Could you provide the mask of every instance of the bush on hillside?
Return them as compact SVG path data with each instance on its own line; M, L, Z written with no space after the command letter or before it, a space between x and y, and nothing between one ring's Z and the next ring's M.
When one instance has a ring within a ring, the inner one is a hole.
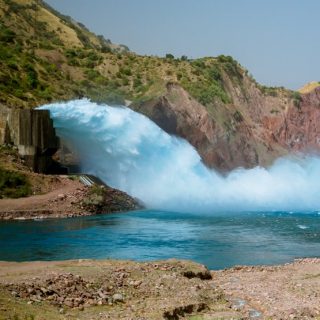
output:
M16 198L23 197L27 196L31 194L31 189L30 184L26 176L18 172L11 171L1 168L0 169L0 198Z
M0 24L0 43L6 44L4 43L10 43L14 42L14 40L16 36L15 32L5 27Z
M299 92L295 91L292 94L293 102L296 108L297 107L299 110L301 106L300 105L300 104L302 100L301 94Z
M174 59L174 55L170 54L171 53L167 53L165 57L167 58L165 59Z
M243 76L241 72L240 73L239 63L230 56L221 55L217 57L218 62L220 62L224 68L226 72L230 75L234 76L241 79Z

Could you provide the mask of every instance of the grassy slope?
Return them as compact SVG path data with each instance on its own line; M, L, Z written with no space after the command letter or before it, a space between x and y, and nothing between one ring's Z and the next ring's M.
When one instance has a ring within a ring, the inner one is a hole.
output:
M185 57L176 60L172 57L162 58L151 56L140 56L128 51L126 47L115 45L101 36L97 36L88 31L84 26L55 11L42 2L33 0L0 0L0 102L13 106L24 107L31 107L54 100L62 100L85 96L99 102L120 103L129 100L137 103L161 95L165 90L166 83L171 82L178 83L200 102L209 108L217 104L227 104L233 102L225 87L225 81L226 77L237 85L241 85L242 79L248 73L237 62L230 57L204 58L190 61ZM265 94L277 94L278 89L261 87Z
M298 90L301 94L305 94L310 92L314 90L316 88L320 86L320 82L312 81L314 82L310 82L306 84L301 88Z

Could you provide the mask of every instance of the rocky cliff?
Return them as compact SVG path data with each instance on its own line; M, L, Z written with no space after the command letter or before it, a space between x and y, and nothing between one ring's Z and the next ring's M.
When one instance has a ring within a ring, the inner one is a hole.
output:
M310 92L303 94L293 94L283 89L275 89L273 95L264 94L258 85L245 76L239 85L230 82L227 91L233 102L228 104L224 104L217 102L210 108L203 105L196 100L185 90L177 84L168 84L165 93L157 98L132 107L150 118L168 133L177 135L186 139L198 150L204 161L208 166L217 168L224 171L239 167L251 167L257 165L267 166L276 158L293 152L316 153L320 152L320 130L318 126L320 113L320 86Z

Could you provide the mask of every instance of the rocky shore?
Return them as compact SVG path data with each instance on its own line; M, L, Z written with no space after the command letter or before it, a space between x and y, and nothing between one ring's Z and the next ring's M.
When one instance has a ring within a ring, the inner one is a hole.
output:
M238 308L242 306L249 305L261 312L261 319L320 319L320 258L306 258L296 260L292 263L276 266L259 266L255 267L247 266L239 266L226 270L214 272L214 276L216 285L221 288L226 296L235 298Z
M188 319L192 320L225 319L320 319L320 275L320 259L301 259L281 266L239 266L219 271L210 271L204 266L193 262L170 259L171 260L139 263L131 261L93 260L80 260L53 262L0 262L0 319L118 319L138 319L142 320L157 319Z

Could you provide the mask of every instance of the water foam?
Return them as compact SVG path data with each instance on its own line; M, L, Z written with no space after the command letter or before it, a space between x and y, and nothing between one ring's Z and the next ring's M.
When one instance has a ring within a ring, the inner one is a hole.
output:
M269 168L256 167L252 169L237 169L224 176L213 170L207 168L194 148L184 140L167 134L146 117L127 108L95 104L86 99L57 103L42 106L41 108L50 110L58 135L72 147L80 155L82 171L96 175L108 184L142 200L148 208L194 212L278 210L311 211L320 209L320 159L316 157L307 157L297 160L279 159Z

